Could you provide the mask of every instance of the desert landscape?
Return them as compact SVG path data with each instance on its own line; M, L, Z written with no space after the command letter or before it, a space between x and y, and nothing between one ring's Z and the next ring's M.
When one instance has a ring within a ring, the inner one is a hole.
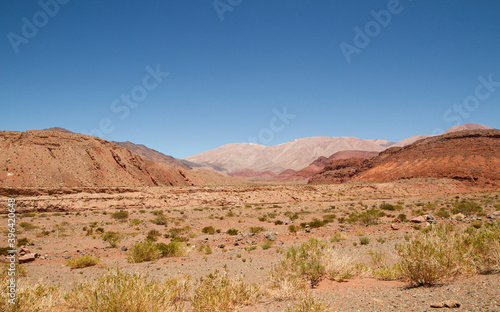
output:
M279 158L272 150L268 156L259 146L253 162L229 161L242 153L242 145L223 147L225 164L216 150L207 152L208 157L197 156L181 160L129 142L119 144L57 128L19 132L0 132L0 199L6 207L15 198L16 306L8 304L9 292L1 292L1 311L428 311L441 308L462 311L499 311L500 302L500 130L478 125L464 125L440 135L406 140L403 145L381 140L352 146L343 138L302 139L306 144L293 143L295 147L280 146ZM2 289L9 289L12 249L7 242L9 210L4 209L0 228L5 235L1 249L3 262ZM301 169L288 159L301 159ZM368 150L350 149L369 146ZM315 143L324 148L311 148Z

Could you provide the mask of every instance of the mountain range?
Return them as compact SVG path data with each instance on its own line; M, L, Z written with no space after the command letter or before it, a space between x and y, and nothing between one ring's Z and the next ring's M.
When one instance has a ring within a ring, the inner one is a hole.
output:
M451 128L441 135L417 135L396 143L383 140L364 140L352 137L314 137L297 139L283 144L271 146L249 143L230 144L183 159L177 159L142 145L129 142L111 142L90 136L77 134L62 128L53 128L23 132L0 131L0 186L136 186L234 184L246 183L244 178L251 179L291 181L308 181L312 183L331 183L357 179L379 181L429 175L467 180L469 176L496 180L496 158L491 153L499 153L497 143L497 130L483 125L468 124ZM482 170L494 172L492 176L477 173ZM474 161L479 162L479 167L472 171ZM454 136L455 133L466 133L466 137ZM460 166L460 158L468 164Z

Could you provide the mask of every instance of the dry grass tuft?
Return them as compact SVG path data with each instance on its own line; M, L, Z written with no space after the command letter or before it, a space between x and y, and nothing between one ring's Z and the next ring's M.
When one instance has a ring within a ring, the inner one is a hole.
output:
M70 308L80 311L105 312L111 311L130 312L168 312L183 311L185 297L189 291L189 277L185 276L179 279L171 278L162 283L154 280L150 280L146 277L138 274L130 274L124 273L118 269L110 269L94 281L88 281L75 286L65 297L66 301Z
M252 304L259 301L261 297L261 293L259 289L256 285L243 282L241 277L237 279L231 279L227 271L222 273L217 270L204 278L199 279L195 286L194 295L191 301L194 311L201 312L210 312L214 311L223 312L231 312L235 311L240 307Z

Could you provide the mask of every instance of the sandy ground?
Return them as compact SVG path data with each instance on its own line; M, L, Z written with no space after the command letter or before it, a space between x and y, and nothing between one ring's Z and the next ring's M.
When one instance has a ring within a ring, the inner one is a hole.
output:
M409 222L396 222L395 218L400 214L406 214L409 220L420 212L435 215L441 208L449 210L449 203L459 198L472 198L481 202L486 213L495 212L500 191L479 189L448 180L417 179L391 183L352 183L336 185L266 184L246 186L194 187L156 187L129 189L60 189L56 191L48 189L29 190L22 195L0 197L0 201L7 207L7 198L16 197L18 238L28 237L32 242L27 248L42 255L34 261L25 265L28 270L28 279L70 288L76 282L94 278L110 267L118 266L126 272L139 272L157 279L188 274L194 279L202 277L216 269L225 267L234 275L242 274L247 282L263 284L270 268L282 258L282 251L311 237L324 239L358 261L371 265L373 251L383 254L385 263L396 263L397 255L394 246L405 241L404 237L419 233ZM461 301L460 311L500 311L500 275L481 275L461 278L438 287L424 288L408 288L404 281L381 281L371 278L353 278L344 283L324 281L312 292L329 302L333 310L344 311L429 311L431 302L453 299ZM133 264L127 262L125 249L144 239L149 231L157 229L162 235L157 242L169 243L172 239L164 237L171 229L185 229L180 235L190 240L182 243L188 251L184 257L162 258L158 261ZM379 207L383 203L401 205L404 209L397 211L385 211L386 216L381 217L377 225L350 224L342 220L351 213ZM66 264L66 259L73 259L84 254L97 255L101 260L100 266L71 270ZM337 218L323 227L291 233L288 227L333 214ZM245 311L282 311L290 302L264 302L242 309ZM120 232L122 237L117 248L111 248L95 230ZM120 210L129 211L129 217L125 222L112 218L112 213ZM470 220L461 221L436 217L437 222L448 222L465 227ZM167 225L158 225L151 222L161 212L167 221ZM267 250L262 247L269 233L274 233L275 239ZM202 228L212 226L221 231L212 235L202 232ZM263 227L263 232L256 234L250 233L250 227ZM198 250L203 245L210 245L211 255ZM0 226L3 233L8 228L5 214ZM360 237L369 237L369 245L360 245ZM86 232L93 221L96 225L91 236ZM20 227L21 221L34 225L32 229ZM239 235L225 234L228 229L238 229ZM0 247L8 244L5 234L0 243ZM329 240L339 233L342 239L338 241ZM295 214L299 217L293 220L289 217Z

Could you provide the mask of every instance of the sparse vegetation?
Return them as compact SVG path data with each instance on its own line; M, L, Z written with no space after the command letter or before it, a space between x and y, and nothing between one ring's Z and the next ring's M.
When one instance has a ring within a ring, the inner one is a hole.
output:
M84 255L74 259L70 259L66 261L67 266L71 268L72 269L83 268L96 265L99 264L100 260L99 258L94 256L88 255Z
M115 212L111 214L111 216L112 218L123 222L128 219L129 215L129 213L130 212L121 210L116 212Z
M127 260L132 263L138 263L148 261L153 261L159 259L162 253L152 242L148 241L140 242L134 244L127 252Z
M261 294L257 285L245 283L241 277L236 279L230 278L227 271L221 272L217 270L205 277L198 280L195 285L194 295L191 301L194 311L200 312L209 311L232 312L243 306L249 305L256 302L260 299Z

